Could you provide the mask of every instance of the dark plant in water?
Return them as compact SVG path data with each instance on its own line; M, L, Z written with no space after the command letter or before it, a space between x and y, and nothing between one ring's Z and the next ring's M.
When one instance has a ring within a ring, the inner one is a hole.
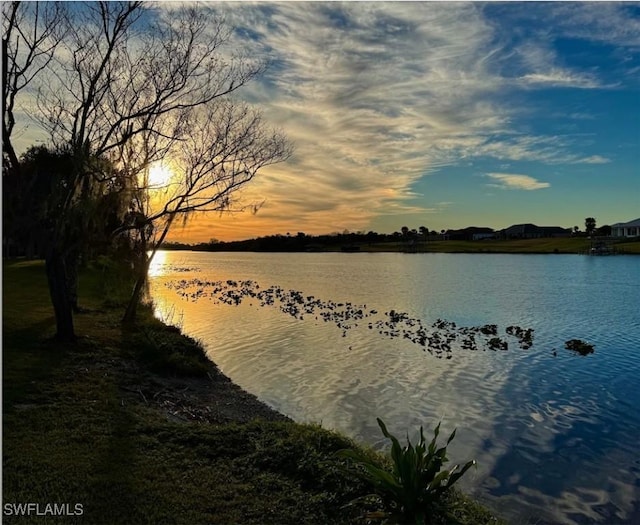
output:
M504 350L508 350L508 343L498 337L492 337L488 342L488 347L492 350L498 350L496 349Z
M493 324L486 324L488 325L481 326L479 329L480 332L485 335L497 335L498 331L497 330L497 325Z
M427 446L421 426L419 441L413 446L407 435L407 445L402 447L396 437L389 433L383 421L378 417L377 421L384 435L392 444L391 453L392 467L391 471L380 467L361 452L352 449L342 450L338 454L354 461L359 468L351 471L370 485L384 506L384 516L394 522L422 524L426 523L438 505L441 496L457 482L471 466L475 466L475 460L468 461L459 471L459 464L450 469L441 471L443 464L448 461L446 454L449 443L454 439L456 431L453 431L444 447L438 448L436 442L440 429L440 423L435 427L433 440Z
M565 342L565 347L570 350L577 352L581 355L587 355L594 352L594 347L590 344L578 339L572 339Z

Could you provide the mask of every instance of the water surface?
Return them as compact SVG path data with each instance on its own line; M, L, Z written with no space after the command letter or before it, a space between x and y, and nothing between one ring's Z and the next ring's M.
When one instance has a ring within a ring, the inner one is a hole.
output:
M152 292L158 314L205 343L208 354L231 379L294 420L316 422L377 446L385 446L375 420L380 416L396 435L414 434L420 424L431 430L441 419L444 433L459 428L449 456L456 462L478 459L478 470L469 472L462 481L464 488L516 523L640 523L640 408L640 257L591 257L572 255L444 254L357 254L323 253L301 254L159 252L152 268ZM464 350L454 343L451 352L440 357L408 339L382 335L375 324L391 310L404 313L429 327L440 317L461 326L497 325L501 338L507 325L534 329L534 346L524 351L511 338L508 351ZM198 301L178 294L174 284L195 279L202 281L250 280L263 290L273 285L337 304L350 303L378 313L344 328L315 314L295 318L275 306L260 306L259 300L246 297L237 305L223 304L207 296L212 286L192 286L189 291L202 290ZM564 349L565 340L579 338L596 346L593 354L583 357Z

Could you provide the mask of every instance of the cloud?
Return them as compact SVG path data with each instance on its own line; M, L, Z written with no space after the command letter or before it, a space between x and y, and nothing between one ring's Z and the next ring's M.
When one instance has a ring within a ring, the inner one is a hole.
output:
M482 140L474 144L470 144L465 154L469 156L480 156L517 161L537 162L551 165L566 164L598 164L610 162L607 158L597 155L585 157L581 154L570 152L575 146L576 139L571 135L555 135L547 136L525 135Z
M518 79L523 85L534 86L546 85L556 87L587 89L591 89L604 87L592 75L573 73L569 71L555 68L543 73L530 73L523 76Z
M515 73L514 81L516 86L530 88L541 88L554 87L588 89L602 88L602 84L592 72L586 72L576 71L562 65L561 60L552 44L552 40L545 30L532 30L532 34L527 36L520 42L514 42L513 60L511 66Z
M553 43L560 37L584 38L622 45L637 44L636 21L623 21L625 10L617 5L529 4L434 2L223 2L204 5L222 15L235 30L231 51L255 59L268 60L271 65L265 76L237 93L263 110L266 121L281 128L295 145L295 154L287 163L263 169L242 195L243 202L266 202L258 214L192 220L193 237L240 238L296 228L311 233L364 229L379 215L437 213L444 208L426 202L412 190L420 179L440 169L481 158L496 161L493 170L515 171L519 168L500 168L500 163L524 161L548 164L602 164L609 159L585 149L577 136L552 135L529 126L541 108L529 103L537 91L562 88L609 89L597 68L581 68L562 59ZM525 180L492 178L501 187L532 189L531 184L548 184L529 178ZM574 122L589 117L582 107L562 107ZM158 3L157 9L173 9L170 3Z
M534 134L530 129L519 129L519 117L530 108L510 104L509 93L515 89L570 88L592 89L605 87L593 70L583 71L563 65L546 30L530 32L514 45L496 19L489 16L485 5L469 3L346 3L217 3L228 22L237 28L237 45L246 55L269 58L272 66L265 77L245 91L245 96L259 104L269 121L281 127L296 146L291 162L264 170L244 197L267 201L254 220L255 230L284 227L294 217L298 228L309 232L364 229L379 215L436 213L443 208L424 203L412 190L418 180L440 169L476 158L556 164L598 163L607 160L603 156L575 153L578 137ZM538 189L549 185L523 175L495 180L504 188ZM497 6L528 21L528 11L516 6ZM240 217L234 217L234 225L246 222Z
M594 156L587 157L580 160L579 162L589 164L603 164L611 162L610 159L603 157L599 155L592 155Z
M560 2L552 5L548 4L544 8L550 7L549 14L552 18L553 24L558 27L564 36L599 42L623 47L639 49L640 45L640 20L638 16L638 4L633 2Z
M509 112L491 101L489 95L500 89L502 81L490 68L492 30L474 4L427 4L309 3L303 4L269 4L268 13L262 7L221 4L227 18L236 27L250 26L254 39L241 45L253 46L276 64L250 96L258 97L269 121L281 126L297 147L292 161L268 172L277 174L259 187L268 202L258 219L270 209L274 221L278 210L318 229L340 221L353 220L352 229L363 227L378 214L430 213L433 207L418 205L411 186L428 172L455 163L469 144L477 144L477 137L507 128Z
M495 173L488 173L486 176L497 181L497 184L491 184L489 185L504 189L515 190L526 190L528 191L542 189L550 187L550 184L546 182L541 182L531 176L519 174Z

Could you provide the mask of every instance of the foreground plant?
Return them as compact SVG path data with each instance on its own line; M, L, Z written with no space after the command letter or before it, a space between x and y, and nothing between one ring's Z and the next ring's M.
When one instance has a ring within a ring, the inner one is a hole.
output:
M414 447L407 435L407 445L402 447L396 437L389 433L383 421L376 418L384 436L392 442L391 455L392 471L382 468L361 452L353 449L341 450L339 454L354 461L360 467L352 472L369 484L384 506L384 511L379 517L388 518L394 522L423 524L428 523L441 498L464 474L472 466L476 465L475 460L468 461L460 470L457 464L448 470L440 470L448 460L446 454L449 443L454 439L456 431L452 432L445 446L438 448L436 443L440 429L440 423L435 427L433 439L427 447L422 428L420 426L420 438Z

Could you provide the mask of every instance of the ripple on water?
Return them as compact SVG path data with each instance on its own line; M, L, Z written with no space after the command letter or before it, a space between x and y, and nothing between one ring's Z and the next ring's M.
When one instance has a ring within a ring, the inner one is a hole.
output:
M265 287L274 284L328 300L365 304L380 311L406 312L430 326L439 317L469 326L497 323L501 330L510 325L534 328L534 347L522 351L512 340L509 351L463 351L455 346L451 359L438 359L406 340L382 338L365 324L345 332L321 318L294 319L275 309L259 308L256 303L237 306L215 305L209 301L187 302L163 292L153 294L157 301L166 300L176 312L182 312L184 329L204 341L213 360L235 381L296 420L320 422L378 446L386 446L374 418L382 417L394 433L401 436L423 425L430 430L443 419L443 434L459 428L450 456L453 460L479 459L479 469L463 479L463 486L517 523L633 523L639 492L638 436L640 432L640 322L634 312L640 310L639 275L629 258L613 258L608 262L568 256L483 256L482 268L472 256L382 256L342 257L338 254L277 255L273 254L193 254L180 254L180 264L190 270L173 273L175 279L253 279ZM595 345L595 353L584 358L564 349L564 341L577 337ZM603 279L602 275L629 275L627 280Z

